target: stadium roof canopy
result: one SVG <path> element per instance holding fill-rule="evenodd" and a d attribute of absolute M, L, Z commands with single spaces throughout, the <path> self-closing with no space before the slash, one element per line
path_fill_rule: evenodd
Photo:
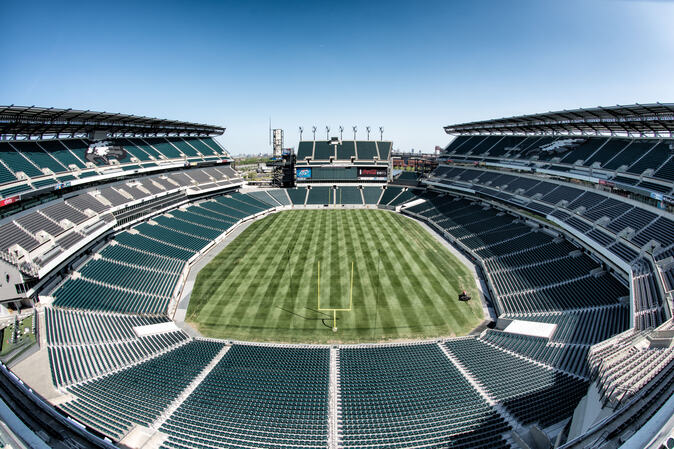
<path fill-rule="evenodd" d="M 186 122 L 129 115 L 117 113 L 99 112 L 68 109 L 46 108 L 31 106 L 12 106 L 0 106 L 0 136 L 6 139 L 18 139 L 97 136 L 96 138 L 115 137 L 170 136 L 214 136 L 224 134 L 225 128 L 216 126 Z"/>
<path fill-rule="evenodd" d="M 674 130 L 674 103 L 657 103 L 644 105 L 638 104 L 624 106 L 600 107 L 552 112 L 481 121 L 445 126 L 444 129 L 447 134 L 495 134 L 518 135 L 612 135 L 668 137 L 672 137 Z"/>

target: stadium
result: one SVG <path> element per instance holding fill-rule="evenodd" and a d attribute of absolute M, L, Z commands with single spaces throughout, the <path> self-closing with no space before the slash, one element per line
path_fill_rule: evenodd
<path fill-rule="evenodd" d="M 274 177 L 268 186 L 244 182 L 230 155 L 214 138 L 225 132 L 223 127 L 129 115 L 51 108 L 7 106 L 0 110 L 2 317 L 6 324 L 3 337 L 2 396 L 31 436 L 49 447 L 205 448 L 302 448 L 668 447 L 674 406 L 674 325 L 672 317 L 674 282 L 674 139 L 674 105 L 661 103 L 559 111 L 445 126 L 449 140 L 431 173 L 392 171 L 392 143 L 382 140 L 301 140 L 294 150 L 284 148 L 280 130 L 274 132 Z"/>
<path fill-rule="evenodd" d="M 170 1 L 60 1 L 0 2 L 2 71 L 0 77 L 0 449 L 674 449 L 674 82 L 674 2 L 630 0 L 497 1 Z"/>

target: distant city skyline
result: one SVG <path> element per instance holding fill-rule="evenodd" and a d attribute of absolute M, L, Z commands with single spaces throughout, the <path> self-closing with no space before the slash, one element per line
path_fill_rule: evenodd
<path fill-rule="evenodd" d="M 384 140 L 392 140 L 396 149 L 429 152 L 450 142 L 442 127 L 454 123 L 582 107 L 674 101 L 674 46 L 674 3 L 658 1 L 572 0 L 564 2 L 522 0 L 511 2 L 317 2 L 119 2 L 111 4 L 90 2 L 4 2 L 0 7 L 0 22 L 5 36 L 0 45 L 5 62 L 0 79 L 0 103 L 97 110 L 207 123 L 228 128 L 219 141 L 233 154 L 253 154 L 269 152 L 268 125 L 284 129 L 286 147 L 296 147 L 299 137 L 298 126 L 304 126 L 304 139 L 311 137 L 311 126 L 318 126 L 317 138 L 324 138 L 326 124 L 336 137 L 342 124 L 345 138 L 353 138 L 352 125 L 358 125 L 358 138 L 366 139 L 365 126 L 372 126 L 371 139 L 379 138 L 379 125 L 384 127 Z"/>

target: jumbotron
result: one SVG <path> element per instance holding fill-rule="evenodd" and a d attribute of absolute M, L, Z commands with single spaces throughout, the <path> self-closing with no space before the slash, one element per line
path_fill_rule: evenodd
<path fill-rule="evenodd" d="M 674 189 L 674 104 L 658 103 L 561 111 L 445 126 L 450 142 L 440 153 L 422 159 L 395 151 L 391 141 L 326 136 L 327 140 L 301 140 L 292 149 L 284 146 L 281 130 L 275 130 L 268 182 L 247 182 L 217 138 L 225 127 L 112 113 L 15 106 L 0 107 L 0 322 L 2 326 L 0 393 L 18 420 L 9 427 L 30 447 L 190 448 L 652 448 L 674 447 Z"/>

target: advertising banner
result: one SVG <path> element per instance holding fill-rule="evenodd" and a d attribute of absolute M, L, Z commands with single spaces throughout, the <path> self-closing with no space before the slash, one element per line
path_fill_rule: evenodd
<path fill-rule="evenodd" d="M 297 168 L 296 171 L 296 175 L 297 179 L 308 179 L 312 177 L 312 169 L 310 168 Z"/>

